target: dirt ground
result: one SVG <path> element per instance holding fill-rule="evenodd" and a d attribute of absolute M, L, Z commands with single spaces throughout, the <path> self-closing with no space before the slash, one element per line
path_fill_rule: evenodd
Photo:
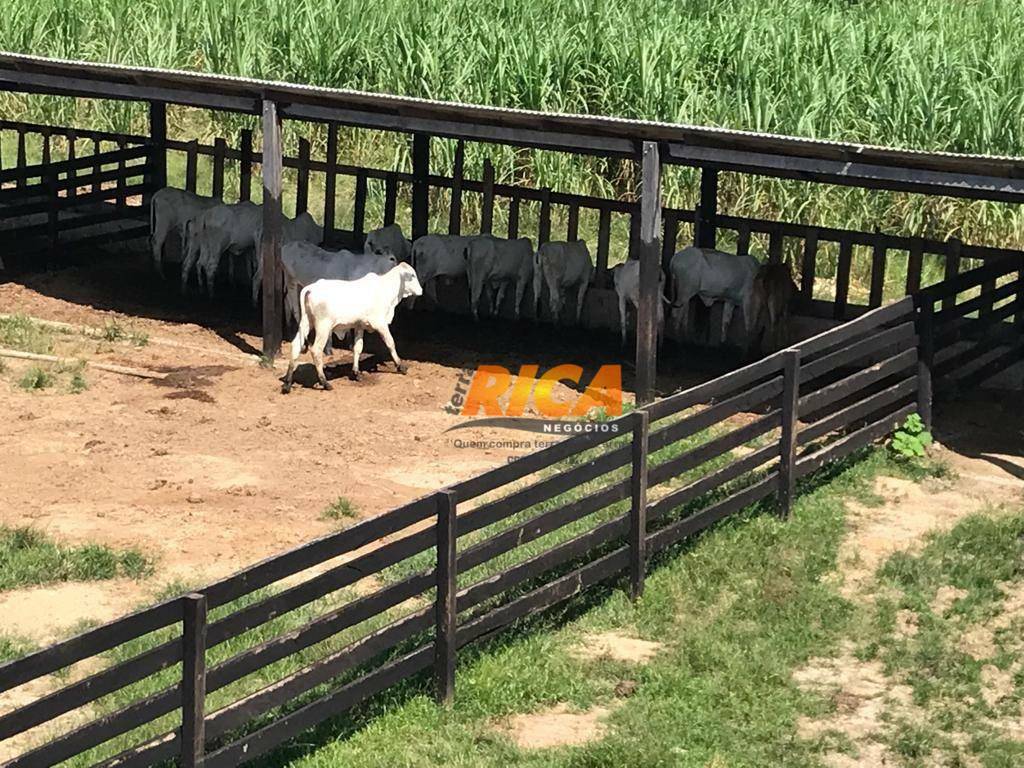
<path fill-rule="evenodd" d="M 522 433 L 475 428 L 445 435 L 445 430 L 464 419 L 445 412 L 461 368 L 484 362 L 579 361 L 579 336 L 552 339 L 549 331 L 540 331 L 546 357 L 536 360 L 537 338 L 512 337 L 502 327 L 477 329 L 460 322 L 445 327 L 419 316 L 394 332 L 401 352 L 411 363 L 408 375 L 398 375 L 390 361 L 373 367 L 359 384 L 346 379 L 351 355 L 336 351 L 332 393 L 314 389 L 311 366 L 301 367 L 291 395 L 280 394 L 281 361 L 273 371 L 260 366 L 255 355 L 260 345 L 250 308 L 183 298 L 143 267 L 125 271 L 124 261 L 110 260 L 0 284 L 0 312 L 100 328 L 112 323 L 149 340 L 144 346 L 88 340 L 84 352 L 91 359 L 166 373 L 164 380 L 148 380 L 87 369 L 88 390 L 77 395 L 56 389 L 28 394 L 13 383 L 29 364 L 7 359 L 7 372 L 0 380 L 0 409 L 5 427 L 0 432 L 0 525 L 32 525 L 65 541 L 138 548 L 155 560 L 155 575 L 141 582 L 126 580 L 16 590 L 0 595 L 0 607 L 8 632 L 41 642 L 58 637 L 81 620 L 107 621 L 146 601 L 171 581 L 199 585 L 348 523 L 320 519 L 325 506 L 344 495 L 363 516 L 370 516 L 506 461 L 521 450 L 461 448 L 457 439 L 524 439 Z M 590 367 L 619 360 L 617 346 L 599 348 L 580 363 Z M 58 355 L 67 343 L 59 337 Z"/>

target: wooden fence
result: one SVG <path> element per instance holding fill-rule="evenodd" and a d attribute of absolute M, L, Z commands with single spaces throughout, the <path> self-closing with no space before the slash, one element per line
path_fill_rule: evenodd
<path fill-rule="evenodd" d="M 908 296 L 921 288 L 928 258 L 942 265 L 933 271 L 946 281 L 974 262 L 1022 256 L 1022 251 L 989 246 L 966 244 L 957 239 L 940 240 L 715 214 L 714 228 L 734 232 L 737 253 L 751 253 L 752 238 L 760 236 L 765 240 L 764 251 L 769 261 L 780 262 L 786 252 L 800 252 L 794 264 L 800 288 L 800 312 L 844 321 L 883 304 L 887 270 L 897 266 L 905 277 L 903 289 Z M 480 232 L 492 233 L 496 208 L 507 211 L 507 237 L 529 236 L 538 244 L 554 239 L 583 237 L 595 250 L 594 287 L 610 287 L 609 264 L 612 229 L 616 221 L 630 232 L 630 248 L 637 244 L 640 203 L 497 183 L 493 166 L 485 161 L 481 180 L 464 177 L 464 142 L 456 144 L 452 176 L 428 174 L 422 178 L 426 187 L 450 192 L 448 233 L 459 234 L 463 232 L 463 206 L 467 195 L 476 195 L 480 216 Z M 416 173 L 370 168 L 338 163 L 338 127 L 329 123 L 325 158 L 314 160 L 309 140 L 299 139 L 297 155 L 284 157 L 284 167 L 296 170 L 295 215 L 309 209 L 311 174 L 322 174 L 325 193 L 322 220 L 328 242 L 359 247 L 367 231 L 395 222 L 401 185 L 411 189 L 418 179 Z M 211 157 L 209 188 L 214 197 L 224 196 L 226 163 L 238 163 L 239 199 L 251 199 L 253 165 L 261 163 L 262 153 L 253 150 L 253 132 L 241 130 L 236 149 L 221 137 L 213 145 L 167 140 L 166 150 L 186 153 L 184 188 L 196 191 L 198 184 L 198 157 Z M 665 267 L 675 250 L 689 242 L 702 217 L 699 205 L 693 209 L 664 208 L 663 261 Z M 856 248 L 870 250 L 870 287 L 866 302 L 851 298 L 851 272 Z M 339 226 L 336 216 L 338 180 L 347 177 L 354 191 L 351 225 Z M 367 222 L 367 197 L 370 182 L 383 184 L 383 215 L 380 221 Z M 521 232 L 520 212 L 524 203 L 538 206 L 537 231 Z M 823 277 L 822 248 L 831 243 L 838 252 L 833 276 Z M 595 231 L 581 231 L 581 212 L 596 213 L 597 223 Z M 816 286 L 824 278 L 831 284 L 826 298 L 817 298 Z M 565 232 L 552 232 L 552 220 L 565 221 Z M 679 239 L 681 225 L 690 226 L 690 238 Z"/>
<path fill-rule="evenodd" d="M 160 184 L 154 176 L 154 150 L 144 137 L 39 125 L 0 120 L 0 140 L 12 133 L 16 144 L 15 165 L 10 168 L 0 167 L 0 216 L 5 249 L 11 256 L 44 253 L 49 266 L 54 263 L 59 252 L 86 245 L 122 241 L 148 236 L 148 210 L 141 205 Z M 38 144 L 40 159 L 38 163 L 29 163 L 27 146 L 30 139 Z"/>
<path fill-rule="evenodd" d="M 0 717 L 0 741 L 27 732 L 41 735 L 10 766 L 48 766 L 73 758 L 82 764 L 144 766 L 177 758 L 184 765 L 230 766 L 250 760 L 380 692 L 430 671 L 438 701 L 452 699 L 458 650 L 604 582 L 625 577 L 633 597 L 642 592 L 650 558 L 726 518 L 765 500 L 786 515 L 801 478 L 882 438 L 915 410 L 930 418 L 932 383 L 981 361 L 986 376 L 1021 359 L 1022 262 L 1003 259 L 882 307 L 765 359 L 606 422 L 549 447 L 277 556 L 204 588 L 108 624 L 0 667 L 0 693 L 101 655 L 107 665 Z M 56 735 L 48 722 L 82 709 L 92 719 Z M 936 356 L 937 341 L 954 332 L 960 345 Z"/>

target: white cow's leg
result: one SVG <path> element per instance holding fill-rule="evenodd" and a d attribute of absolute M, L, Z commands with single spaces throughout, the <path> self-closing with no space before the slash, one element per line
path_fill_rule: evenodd
<path fill-rule="evenodd" d="M 200 246 L 197 235 L 193 235 L 188 244 L 182 264 L 180 278 L 181 290 L 182 294 L 186 292 L 190 275 L 193 269 L 196 267 L 200 251 Z"/>
<path fill-rule="evenodd" d="M 728 333 L 731 322 L 734 309 L 734 305 L 730 301 L 725 301 L 723 308 L 720 344 L 725 344 L 728 337 Z"/>
<path fill-rule="evenodd" d="M 483 293 L 484 283 L 482 276 L 473 275 L 471 280 L 470 293 L 471 312 L 475 321 L 479 321 L 479 302 Z"/>
<path fill-rule="evenodd" d="M 324 368 L 324 362 L 323 349 L 325 341 L 330 337 L 333 327 L 329 318 L 318 319 L 315 324 L 315 340 L 310 350 L 314 363 L 319 381 L 323 388 L 328 391 L 332 389 L 331 385 L 326 379 Z"/>
<path fill-rule="evenodd" d="M 579 285 L 577 292 L 577 299 L 575 321 L 578 326 L 581 321 L 582 312 L 588 287 L 588 282 L 584 279 Z"/>
<path fill-rule="evenodd" d="M 525 295 L 527 284 L 527 280 L 517 279 L 515 290 L 515 302 L 513 310 L 514 319 L 518 320 L 520 317 L 520 311 L 522 302 Z"/>
<path fill-rule="evenodd" d="M 496 293 L 492 293 L 492 298 L 491 315 L 494 317 L 498 317 L 503 306 L 505 294 L 508 286 L 508 282 L 502 279 L 498 284 Z"/>
<path fill-rule="evenodd" d="M 407 366 L 399 357 L 394 340 L 387 326 L 383 326 L 377 330 L 387 347 L 392 359 L 396 366 L 399 373 L 405 374 L 407 371 Z"/>
<path fill-rule="evenodd" d="M 352 378 L 358 381 L 361 375 L 360 370 L 360 359 L 363 347 L 363 336 L 364 332 L 361 327 L 354 328 L 354 339 L 352 347 L 353 362 L 352 363 Z"/>
<path fill-rule="evenodd" d="M 166 217 L 159 217 L 156 221 L 152 238 L 153 258 L 154 265 L 158 273 L 161 277 L 163 276 L 162 265 L 162 256 L 166 241 L 172 228 L 169 221 Z"/>
<path fill-rule="evenodd" d="M 288 367 L 282 387 L 282 394 L 288 394 L 292 387 L 293 376 L 297 361 L 300 356 L 304 346 L 301 327 L 293 339 L 291 345 L 290 358 Z"/>
<path fill-rule="evenodd" d="M 626 298 L 623 294 L 619 294 L 618 299 L 618 306 L 620 325 L 621 346 L 625 347 L 626 343 L 626 317 L 627 311 L 626 302 Z"/>

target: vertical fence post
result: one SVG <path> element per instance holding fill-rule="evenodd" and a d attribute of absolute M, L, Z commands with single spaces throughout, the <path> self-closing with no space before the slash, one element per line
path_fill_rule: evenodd
<path fill-rule="evenodd" d="M 537 246 L 542 245 L 550 240 L 551 224 L 551 210 L 550 197 L 551 189 L 546 187 L 541 190 L 541 198 L 540 213 L 538 231 Z"/>
<path fill-rule="evenodd" d="M 464 160 L 465 150 L 464 141 L 459 140 L 456 145 L 453 166 L 451 201 L 449 216 L 449 235 L 461 235 L 462 206 L 462 194 L 464 171 Z"/>
<path fill-rule="evenodd" d="M 188 143 L 186 151 L 186 160 L 185 187 L 187 191 L 195 193 L 197 190 L 198 166 L 198 140 L 193 140 Z"/>
<path fill-rule="evenodd" d="M 281 196 L 283 160 L 281 138 L 281 122 L 276 103 L 266 99 L 263 103 L 263 141 L 262 164 L 263 196 L 263 223 L 262 240 L 259 246 L 263 270 L 263 354 L 272 360 L 279 354 L 283 331 L 283 314 L 280 269 L 282 224 Z"/>
<path fill-rule="evenodd" d="M 200 594 L 188 594 L 183 599 L 183 675 L 182 698 L 181 768 L 196 768 L 203 764 L 205 747 L 206 640 L 207 636 L 207 596 Z"/>
<path fill-rule="evenodd" d="M 480 229 L 481 234 L 492 234 L 493 226 L 494 191 L 495 173 L 493 164 L 489 158 L 484 158 L 483 167 L 481 216 Z"/>
<path fill-rule="evenodd" d="M 167 187 L 167 128 L 166 103 L 152 100 L 149 104 L 149 126 L 151 150 L 151 173 L 148 180 L 150 189 L 144 194 L 143 205 L 148 205 L 152 192 Z"/>
<path fill-rule="evenodd" d="M 611 209 L 605 206 L 600 208 L 594 284 L 600 288 L 607 288 L 610 282 L 608 268 L 610 241 Z"/>
<path fill-rule="evenodd" d="M 812 228 L 807 234 L 805 240 L 801 270 L 800 293 L 805 302 L 809 302 L 813 299 L 814 285 L 816 274 L 816 266 L 819 234 L 818 230 Z"/>
<path fill-rule="evenodd" d="M 717 222 L 718 174 L 717 169 L 703 167 L 701 172 L 699 214 L 696 218 L 695 244 L 700 248 L 716 248 Z"/>
<path fill-rule="evenodd" d="M 328 128 L 326 155 L 326 162 L 323 225 L 325 240 L 331 235 L 335 229 L 336 205 L 337 172 L 336 168 L 338 149 L 338 123 L 329 123 Z"/>
<path fill-rule="evenodd" d="M 647 556 L 646 550 L 647 466 L 649 423 L 649 414 L 643 410 L 634 411 L 635 420 L 632 435 L 632 463 L 629 547 L 630 555 L 630 598 L 635 601 L 642 596 L 644 589 Z"/>
<path fill-rule="evenodd" d="M 658 328 L 657 319 L 661 309 L 662 291 L 660 283 L 661 271 L 661 252 L 659 239 L 662 233 L 660 187 L 661 183 L 661 167 L 658 143 L 644 141 L 642 155 L 642 173 L 640 217 L 640 245 L 638 249 L 639 267 L 639 304 L 637 314 L 636 367 L 636 400 L 640 405 L 653 401 L 656 382 L 656 364 Z"/>
<path fill-rule="evenodd" d="M 211 196 L 215 199 L 223 199 L 224 195 L 224 184 L 225 162 L 227 151 L 227 145 L 226 140 L 222 137 L 216 137 L 214 143 L 212 166 Z"/>
<path fill-rule="evenodd" d="M 436 604 L 435 665 L 436 700 L 440 704 L 448 704 L 452 701 L 454 692 L 456 653 L 456 628 L 457 610 L 456 599 L 457 583 L 456 541 L 457 537 L 456 522 L 457 497 L 454 491 L 445 490 L 437 493 L 436 549 L 437 553 L 436 576 Z"/>
<path fill-rule="evenodd" d="M 918 368 L 918 413 L 925 425 L 930 429 L 932 425 L 932 403 L 933 393 L 932 368 L 934 353 L 934 300 L 924 295 L 919 311 L 917 329 L 919 341 Z"/>
<path fill-rule="evenodd" d="M 297 182 L 296 191 L 295 216 L 308 211 L 308 205 L 310 174 L 310 165 L 311 147 L 308 139 L 301 137 L 298 143 Z"/>
<path fill-rule="evenodd" d="M 780 441 L 779 500 L 780 512 L 784 518 L 788 518 L 791 512 L 792 502 L 795 495 L 795 470 L 798 418 L 798 406 L 800 379 L 800 349 L 790 349 L 783 352 L 783 389 L 781 409 L 782 424 Z"/>
<path fill-rule="evenodd" d="M 417 133 L 413 135 L 412 148 L 413 177 L 412 192 L 412 218 L 411 227 L 413 240 L 427 234 L 429 225 L 429 171 L 430 149 L 430 135 Z"/>
<path fill-rule="evenodd" d="M 58 175 L 48 164 L 45 177 L 47 193 L 47 236 L 48 244 L 46 269 L 51 271 L 56 267 L 58 255 L 59 237 L 59 219 L 60 201 L 58 185 Z"/>
<path fill-rule="evenodd" d="M 252 191 L 253 138 L 252 129 L 242 129 L 240 135 L 239 183 L 239 201 L 251 201 Z"/>

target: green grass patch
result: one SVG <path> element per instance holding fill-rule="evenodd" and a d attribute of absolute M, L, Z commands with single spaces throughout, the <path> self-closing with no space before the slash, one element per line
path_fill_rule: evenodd
<path fill-rule="evenodd" d="M 54 382 L 54 375 L 41 366 L 33 365 L 25 371 L 18 381 L 18 386 L 22 389 L 28 391 L 33 391 L 46 389 L 52 386 Z"/>
<path fill-rule="evenodd" d="M 8 317 L 0 317 L 0 347 L 38 354 L 46 354 L 52 352 L 54 341 L 54 332 L 23 315 L 18 314 Z"/>
<path fill-rule="evenodd" d="M 70 546 L 58 543 L 41 531 L 26 527 L 18 528 L 0 527 L 0 590 L 58 582 L 104 580 L 122 576 L 141 579 L 152 571 L 151 562 L 141 553 L 135 550 L 117 550 L 101 545 Z"/>
<path fill-rule="evenodd" d="M 359 514 L 358 507 L 346 497 L 342 496 L 326 508 L 325 508 L 321 514 L 322 519 L 335 521 L 350 520 L 357 518 Z"/>
<path fill-rule="evenodd" d="M 22 638 L 4 634 L 0 634 L 0 663 L 17 659 L 35 650 L 35 646 L 29 641 Z"/>

